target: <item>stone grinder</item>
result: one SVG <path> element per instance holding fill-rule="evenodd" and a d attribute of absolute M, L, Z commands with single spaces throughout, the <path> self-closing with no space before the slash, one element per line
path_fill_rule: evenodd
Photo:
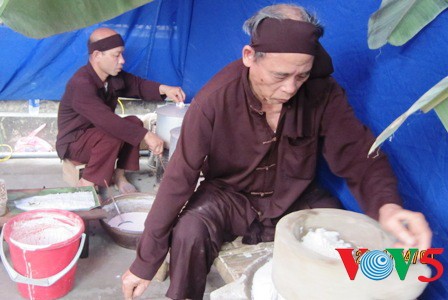
<path fill-rule="evenodd" d="M 339 232 L 341 239 L 348 242 L 356 248 L 366 248 L 370 250 L 383 250 L 387 248 L 393 248 L 394 238 L 382 229 L 378 222 L 362 214 L 336 209 L 313 209 L 295 212 L 283 217 L 277 225 L 274 244 L 272 278 L 276 289 L 281 296 L 286 299 L 393 299 L 416 299 L 423 291 L 427 284 L 418 280 L 418 276 L 430 277 L 431 272 L 429 267 L 418 262 L 410 266 L 405 280 L 400 280 L 395 268 L 386 279 L 374 280 L 368 278 L 359 270 L 353 282 L 349 277 L 341 259 L 331 258 L 303 246 L 302 238 L 311 230 L 318 228 Z"/>

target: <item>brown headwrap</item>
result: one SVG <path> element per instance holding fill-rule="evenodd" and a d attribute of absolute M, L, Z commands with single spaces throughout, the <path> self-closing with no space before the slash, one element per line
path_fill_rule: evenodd
<path fill-rule="evenodd" d="M 96 42 L 90 43 L 88 45 L 89 54 L 93 53 L 96 50 L 100 51 L 104 51 L 118 47 L 123 46 L 124 46 L 124 42 L 120 34 L 116 34 L 97 41 Z"/>
<path fill-rule="evenodd" d="M 322 34 L 321 30 L 311 23 L 289 19 L 284 19 L 266 18 L 260 22 L 256 31 L 251 38 L 251 42 L 250 46 L 257 52 L 274 53 L 302 53 L 315 56 L 312 70 L 310 76 L 312 78 L 329 76 L 333 71 L 333 67 L 331 58 L 318 40 Z"/>
<path fill-rule="evenodd" d="M 312 55 L 316 55 L 316 49 L 320 32 L 317 27 L 310 23 L 288 19 L 282 19 L 267 18 L 258 23 L 257 31 L 252 35 L 251 46 L 258 52 L 294 53 L 304 53 Z"/>

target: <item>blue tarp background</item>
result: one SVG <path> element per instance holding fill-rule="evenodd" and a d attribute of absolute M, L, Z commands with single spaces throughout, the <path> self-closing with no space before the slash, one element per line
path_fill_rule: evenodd
<path fill-rule="evenodd" d="M 120 32 L 126 41 L 126 70 L 150 79 L 173 85 L 181 85 L 187 93 L 189 102 L 207 80 L 223 66 L 241 56 L 241 48 L 249 41 L 241 28 L 244 21 L 260 8 L 278 2 L 264 0 L 248 1 L 234 0 L 220 1 L 198 0 L 157 0 L 111 20 L 81 30 L 60 34 L 41 40 L 27 38 L 0 25 L 0 99 L 5 100 L 36 98 L 57 100 L 61 98 L 66 82 L 76 70 L 87 62 L 86 41 L 91 32 L 99 26 L 108 26 Z M 381 1 L 334 0 L 302 0 L 290 2 L 305 6 L 317 14 L 327 29 L 322 42 L 333 58 L 335 69 L 334 76 L 345 89 L 358 117 L 377 134 L 401 114 L 424 93 L 439 81 L 448 75 L 448 11 L 440 15 L 412 40 L 402 47 L 385 46 L 378 50 L 369 50 L 367 44 L 367 26 L 370 15 L 379 8 Z M 389 142 L 382 145 L 399 179 L 399 186 L 406 208 L 424 212 L 434 232 L 433 247 L 445 247 L 448 243 L 447 225 L 448 193 L 448 134 L 432 110 L 429 114 L 420 114 L 410 117 Z M 341 198 L 348 209 L 359 212 L 359 208 L 341 180 L 333 177 L 323 163 L 321 178 L 325 185 Z M 445 272 L 441 280 L 429 284 L 421 299 L 448 299 L 448 280 Z M 448 268 L 446 251 L 439 259 L 444 267 Z"/>

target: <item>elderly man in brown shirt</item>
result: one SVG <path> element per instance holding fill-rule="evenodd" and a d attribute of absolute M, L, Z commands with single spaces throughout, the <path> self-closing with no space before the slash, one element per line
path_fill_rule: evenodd
<path fill-rule="evenodd" d="M 243 47 L 241 60 L 231 63 L 213 77 L 196 96 L 185 116 L 178 144 L 166 171 L 153 206 L 147 218 L 144 231 L 138 246 L 136 259 L 122 278 L 125 299 L 131 299 L 142 294 L 170 249 L 170 285 L 166 296 L 175 299 L 202 299 L 205 287 L 207 274 L 223 243 L 243 235 L 243 242 L 254 243 L 273 240 L 275 225 L 282 216 L 295 210 L 320 207 L 342 208 L 340 202 L 315 184 L 316 161 L 320 150 L 334 173 L 344 178 L 366 214 L 379 220 L 384 227 L 395 235 L 404 247 L 417 246 L 422 249 L 429 248 L 431 241 L 431 232 L 423 215 L 403 209 L 396 185 L 396 180 L 384 154 L 369 159 L 366 154 L 374 138 L 370 131 L 357 120 L 346 99 L 344 91 L 331 76 L 333 69 L 330 58 L 318 41 L 323 29 L 303 8 L 292 5 L 274 5 L 263 9 L 245 23 L 245 29 L 251 36 L 251 44 Z M 201 170 L 205 178 L 195 192 L 195 187 Z"/>
<path fill-rule="evenodd" d="M 185 101 L 185 95 L 181 87 L 174 87 L 147 80 L 133 75 L 122 70 L 125 61 L 123 57 L 124 45 L 122 37 L 112 29 L 106 28 L 98 28 L 91 34 L 88 45 L 89 51 L 89 63 L 77 71 L 67 84 L 65 92 L 60 103 L 58 114 L 58 132 L 56 144 L 57 153 L 61 159 L 67 158 L 87 165 L 77 186 L 105 186 L 114 182 L 122 193 L 136 192 L 135 187 L 127 181 L 124 170 L 139 170 L 139 143 L 144 140 L 154 154 L 159 155 L 163 150 L 163 141 L 157 136 L 143 127 L 143 123 L 135 115 L 122 118 L 114 113 L 119 97 L 135 97 L 143 100 L 162 101 L 165 96 L 171 98 L 176 102 Z"/>

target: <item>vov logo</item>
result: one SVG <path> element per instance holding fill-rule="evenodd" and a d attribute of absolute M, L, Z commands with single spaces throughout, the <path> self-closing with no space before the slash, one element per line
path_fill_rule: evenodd
<path fill-rule="evenodd" d="M 354 248 L 336 248 L 342 260 L 350 280 L 354 280 L 357 274 L 359 267 L 366 278 L 373 280 L 382 280 L 386 278 L 392 273 L 394 266 L 400 280 L 404 280 L 411 264 L 416 262 L 417 258 L 420 257 L 420 263 L 431 265 L 436 269 L 436 274 L 432 277 L 419 276 L 418 280 L 422 282 L 431 282 L 437 280 L 442 276 L 444 269 L 440 261 L 434 258 L 434 255 L 443 254 L 443 248 L 431 248 L 420 251 L 416 248 L 410 248 L 405 254 L 402 248 L 386 248 L 385 251 L 375 250 L 370 251 L 366 248 L 359 248 L 357 252 L 357 260 L 353 256 Z"/>

